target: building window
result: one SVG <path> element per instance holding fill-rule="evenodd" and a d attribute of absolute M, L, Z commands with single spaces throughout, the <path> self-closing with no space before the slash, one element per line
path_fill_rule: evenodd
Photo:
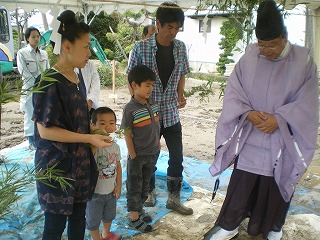
<path fill-rule="evenodd" d="M 199 20 L 199 32 L 204 32 L 205 28 L 204 30 L 204 23 L 203 19 L 201 20 Z M 211 19 L 208 19 L 207 24 L 208 25 L 206 31 L 207 32 L 211 32 Z"/>

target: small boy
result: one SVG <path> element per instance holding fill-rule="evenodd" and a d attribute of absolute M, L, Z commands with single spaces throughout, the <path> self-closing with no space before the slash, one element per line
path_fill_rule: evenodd
<path fill-rule="evenodd" d="M 127 173 L 127 179 L 126 183 L 127 193 L 127 209 L 129 213 L 129 227 L 142 232 L 148 232 L 152 231 L 152 226 L 148 224 L 152 221 L 151 217 L 143 210 L 143 203 L 147 200 L 150 179 L 154 172 L 156 162 L 158 158 L 160 149 L 160 136 L 159 109 L 158 105 L 149 97 L 156 79 L 155 73 L 150 69 L 143 65 L 137 65 L 129 72 L 128 77 L 129 84 L 134 93 L 129 103 L 124 107 L 121 127 L 125 133 L 125 139 L 128 150 Z"/>
<path fill-rule="evenodd" d="M 122 237 L 110 231 L 112 220 L 114 220 L 116 215 L 116 202 L 119 198 L 121 194 L 122 176 L 122 172 L 120 160 L 121 159 L 120 148 L 118 144 L 114 143 L 110 147 L 98 149 L 95 147 L 91 147 L 98 167 L 99 173 L 98 180 L 92 200 L 87 203 L 86 214 L 86 226 L 93 240 L 117 240 L 122 239 Z M 116 131 L 116 116 L 113 110 L 107 107 L 99 107 L 92 113 L 92 123 L 96 128 L 108 133 L 112 133 Z M 102 233 L 100 236 L 99 227 L 102 220 Z"/>

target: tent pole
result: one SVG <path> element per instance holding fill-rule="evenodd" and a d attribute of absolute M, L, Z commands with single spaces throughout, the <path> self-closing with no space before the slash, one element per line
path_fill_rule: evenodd
<path fill-rule="evenodd" d="M 312 11 L 313 21 L 313 34 L 314 32 L 313 39 L 313 57 L 318 67 L 319 65 L 320 67 L 320 51 L 319 47 L 320 41 L 320 8 L 318 8 Z"/>

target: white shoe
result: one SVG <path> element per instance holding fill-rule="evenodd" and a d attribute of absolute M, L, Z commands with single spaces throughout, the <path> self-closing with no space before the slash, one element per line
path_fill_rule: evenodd
<path fill-rule="evenodd" d="M 268 233 L 267 239 L 270 240 L 280 240 L 282 236 L 282 228 L 279 232 L 271 231 Z"/>
<path fill-rule="evenodd" d="M 212 236 L 210 239 L 211 240 L 228 240 L 232 239 L 236 236 L 238 235 L 238 226 L 237 228 L 231 231 L 228 231 L 222 228 L 219 230 L 214 234 Z"/>

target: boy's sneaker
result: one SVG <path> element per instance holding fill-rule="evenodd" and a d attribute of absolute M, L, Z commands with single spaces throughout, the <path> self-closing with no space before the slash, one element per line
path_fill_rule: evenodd
<path fill-rule="evenodd" d="M 155 190 L 152 190 L 149 194 L 148 192 L 148 197 L 146 201 L 144 202 L 144 206 L 147 207 L 151 207 L 155 206 L 156 201 L 156 197 Z"/>
<path fill-rule="evenodd" d="M 102 234 L 100 239 L 103 240 L 121 240 L 122 238 L 121 236 L 113 233 L 114 232 L 109 232 L 107 236 L 108 237 L 103 237 Z"/>
<path fill-rule="evenodd" d="M 229 240 L 235 238 L 238 234 L 238 226 L 237 228 L 231 231 L 228 231 L 222 228 L 219 230 L 214 234 L 212 236 L 210 239 L 211 240 Z"/>

